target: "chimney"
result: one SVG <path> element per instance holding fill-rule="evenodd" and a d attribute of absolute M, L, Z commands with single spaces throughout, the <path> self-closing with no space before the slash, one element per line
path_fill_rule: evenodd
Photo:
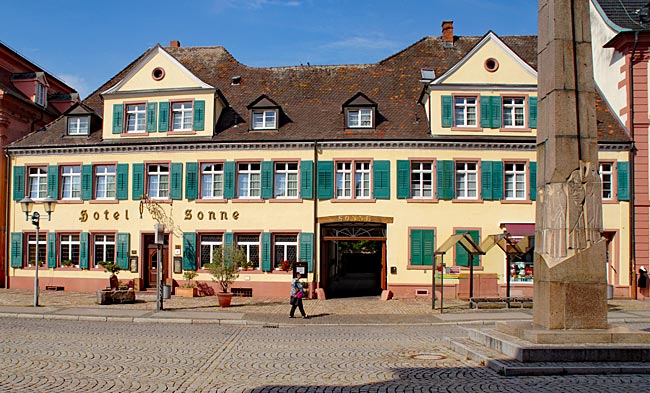
<path fill-rule="evenodd" d="M 170 41 L 170 45 L 168 46 L 173 47 L 180 47 L 180 41 L 175 40 L 171 40 L 173 41 Z"/>
<path fill-rule="evenodd" d="M 444 47 L 446 48 L 450 48 L 454 46 L 454 38 L 453 21 L 443 21 L 442 24 L 442 35 L 444 43 Z"/>

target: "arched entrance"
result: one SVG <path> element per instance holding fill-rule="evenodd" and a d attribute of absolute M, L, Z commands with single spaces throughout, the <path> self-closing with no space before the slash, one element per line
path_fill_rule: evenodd
<path fill-rule="evenodd" d="M 321 284 L 329 298 L 365 296 L 377 296 L 387 287 L 386 278 L 386 224 L 373 222 L 336 222 L 321 224 Z"/>

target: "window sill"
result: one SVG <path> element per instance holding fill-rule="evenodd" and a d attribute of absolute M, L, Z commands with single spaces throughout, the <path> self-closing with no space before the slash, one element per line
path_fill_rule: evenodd
<path fill-rule="evenodd" d="M 481 199 L 453 199 L 452 202 L 455 203 L 481 203 L 481 204 L 485 201 Z"/>
<path fill-rule="evenodd" d="M 430 265 L 411 265 L 409 264 L 406 269 L 407 270 L 421 271 L 432 270 L 432 266 Z"/>
<path fill-rule="evenodd" d="M 619 204 L 619 202 L 621 202 L 615 199 L 602 199 L 602 203 L 605 204 Z M 622 201 L 622 202 L 626 202 L 627 201 Z"/>
<path fill-rule="evenodd" d="M 182 130 L 176 131 L 170 130 L 172 131 L 167 131 L 167 135 L 169 136 L 178 135 L 195 135 L 197 132 L 194 130 Z"/>
<path fill-rule="evenodd" d="M 124 132 L 120 134 L 118 134 L 122 137 L 137 137 L 148 136 L 149 134 L 149 132 L 145 131 L 139 131 L 135 132 Z"/>
<path fill-rule="evenodd" d="M 347 199 L 336 198 L 329 200 L 333 203 L 375 203 L 376 199 L 372 198 L 364 199 L 353 198 Z"/>
<path fill-rule="evenodd" d="M 520 200 L 516 200 L 512 199 L 513 200 L 504 199 L 499 201 L 502 203 L 500 204 L 533 204 L 531 203 L 534 202 L 529 199 Z"/>
<path fill-rule="evenodd" d="M 200 199 L 195 199 L 194 202 L 199 203 L 221 203 L 219 204 L 227 203 L 227 199 L 221 198 L 213 198 L 215 199 L 207 198 L 198 198 Z"/>
<path fill-rule="evenodd" d="M 498 130 L 501 132 L 515 132 L 528 133 L 532 132 L 532 129 L 527 127 L 503 127 Z"/>
<path fill-rule="evenodd" d="M 90 204 L 118 204 L 119 202 L 119 200 L 115 199 L 109 200 L 111 199 L 104 200 L 100 200 L 94 199 L 89 201 Z"/>
<path fill-rule="evenodd" d="M 62 199 L 57 201 L 57 204 L 83 204 L 84 202 L 83 200 L 79 199 Z"/>
<path fill-rule="evenodd" d="M 478 132 L 482 132 L 483 130 L 483 128 L 479 127 L 462 127 L 454 126 L 450 128 L 453 131 L 465 131 Z"/>
<path fill-rule="evenodd" d="M 264 199 L 258 198 L 249 198 L 251 199 L 243 198 L 236 198 L 231 200 L 234 203 L 264 203 L 265 201 Z"/>
<path fill-rule="evenodd" d="M 406 199 L 407 203 L 437 203 L 440 201 L 436 198 L 410 198 Z"/>
<path fill-rule="evenodd" d="M 277 199 L 272 199 L 268 201 L 271 203 L 301 203 L 304 201 L 300 198 L 275 198 Z"/>

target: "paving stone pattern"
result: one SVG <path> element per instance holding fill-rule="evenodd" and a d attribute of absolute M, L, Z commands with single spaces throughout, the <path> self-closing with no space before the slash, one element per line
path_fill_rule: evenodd
<path fill-rule="evenodd" d="M 302 326 L 275 328 L 204 325 L 94 322 L 0 318 L 0 392 L 422 392 L 626 392 L 647 391 L 650 375 L 540 377 L 502 377 L 472 360 L 462 358 L 442 346 L 443 337 L 463 334 L 463 329 L 453 325 L 423 326 Z"/>

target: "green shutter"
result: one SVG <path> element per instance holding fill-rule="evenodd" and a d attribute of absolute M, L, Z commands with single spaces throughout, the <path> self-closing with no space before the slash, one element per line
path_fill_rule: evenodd
<path fill-rule="evenodd" d="M 530 167 L 529 165 L 530 170 L 529 181 L 529 196 L 531 201 L 535 201 L 536 199 L 536 185 L 537 179 L 536 181 L 537 176 L 536 172 L 537 166 L 536 162 L 530 162 Z"/>
<path fill-rule="evenodd" d="M 617 199 L 621 201 L 630 201 L 630 195 L 629 182 L 630 184 L 629 175 L 629 162 L 617 162 Z"/>
<path fill-rule="evenodd" d="M 536 97 L 529 97 L 529 128 L 537 128 L 537 116 L 538 98 Z"/>
<path fill-rule="evenodd" d="M 225 232 L 223 235 L 223 244 L 232 246 L 234 243 L 234 234 L 231 232 Z"/>
<path fill-rule="evenodd" d="M 25 166 L 14 166 L 13 169 L 13 201 L 19 201 L 25 197 L 25 191 L 26 187 L 25 182 Z"/>
<path fill-rule="evenodd" d="M 236 179 L 235 181 L 236 175 L 236 163 L 232 161 L 228 161 L 224 163 L 224 199 L 234 199 L 235 197 Z"/>
<path fill-rule="evenodd" d="M 438 199 L 447 199 L 449 200 L 454 199 L 455 189 L 454 179 L 455 179 L 454 160 L 442 160 L 437 162 L 436 177 L 437 188 L 436 190 Z"/>
<path fill-rule="evenodd" d="M 169 129 L 169 116 L 170 102 L 159 102 L 158 125 L 158 132 L 167 132 Z"/>
<path fill-rule="evenodd" d="M 491 128 L 497 128 L 497 129 L 502 127 L 502 97 L 498 96 L 491 96 L 491 105 L 490 114 Z"/>
<path fill-rule="evenodd" d="M 483 200 L 493 200 L 493 181 L 492 177 L 493 173 L 492 168 L 493 162 L 489 161 L 481 161 L 481 194 Z"/>
<path fill-rule="evenodd" d="M 144 195 L 144 163 L 133 163 L 132 166 L 132 200 L 140 200 Z"/>
<path fill-rule="evenodd" d="M 147 103 L 146 116 L 146 132 L 156 132 L 157 120 L 157 104 L 158 103 L 154 102 Z"/>
<path fill-rule="evenodd" d="M 185 270 L 193 271 L 197 270 L 197 236 L 196 232 L 183 232 L 183 250 L 182 269 Z"/>
<path fill-rule="evenodd" d="M 435 249 L 435 235 L 434 230 L 424 230 L 422 236 L 422 255 L 423 257 L 422 264 L 428 266 L 432 266 Z"/>
<path fill-rule="evenodd" d="M 411 251 L 410 264 L 413 265 L 419 266 L 423 264 L 423 258 L 422 251 L 423 249 L 422 244 L 422 240 L 423 230 L 411 230 L 411 234 L 410 245 Z"/>
<path fill-rule="evenodd" d="M 183 170 L 183 163 L 171 163 L 171 171 L 170 194 L 170 198 L 173 200 L 182 200 L 182 192 Z"/>
<path fill-rule="evenodd" d="M 468 256 L 469 254 L 459 242 L 456 245 L 455 265 L 468 267 Z M 478 230 L 456 230 L 455 233 L 458 234 L 468 232 L 478 245 L 480 243 Z M 479 266 L 479 255 L 474 255 L 472 260 L 473 266 Z"/>
<path fill-rule="evenodd" d="M 479 96 L 480 104 L 480 124 L 482 128 L 492 128 L 491 113 L 491 98 L 493 97 L 487 96 Z"/>
<path fill-rule="evenodd" d="M 118 266 L 126 271 L 129 267 L 129 260 L 130 240 L 130 233 L 117 233 L 116 242 L 116 262 Z"/>
<path fill-rule="evenodd" d="M 313 272 L 313 261 L 314 239 L 314 234 L 306 232 L 301 232 L 299 236 L 300 258 L 300 262 L 308 262 L 308 272 Z"/>
<path fill-rule="evenodd" d="M 205 114 L 205 101 L 201 100 L 196 100 L 194 103 L 194 131 L 200 131 L 204 130 Z"/>
<path fill-rule="evenodd" d="M 261 252 L 262 260 L 262 264 L 261 269 L 266 272 L 271 271 L 271 254 L 272 256 L 271 247 L 271 234 L 268 232 L 263 232 L 261 236 L 262 248 Z"/>
<path fill-rule="evenodd" d="M 12 268 L 23 268 L 23 233 L 19 232 L 12 232 L 11 235 L 10 245 L 11 249 L 10 254 L 10 263 Z"/>
<path fill-rule="evenodd" d="M 274 185 L 273 166 L 274 165 L 272 161 L 261 161 L 261 199 L 272 199 L 274 195 L 273 188 Z"/>
<path fill-rule="evenodd" d="M 121 134 L 123 131 L 123 122 L 124 104 L 113 104 L 113 121 L 112 134 Z"/>
<path fill-rule="evenodd" d="M 300 183 L 300 197 L 303 199 L 313 199 L 313 162 L 309 160 L 304 160 L 300 162 L 300 176 L 301 174 Z"/>
<path fill-rule="evenodd" d="M 80 240 L 79 263 L 79 267 L 82 269 L 89 269 L 89 232 L 80 232 Z"/>
<path fill-rule="evenodd" d="M 453 96 L 442 96 L 441 99 L 442 106 L 441 111 L 441 126 L 447 128 L 453 127 Z"/>
<path fill-rule="evenodd" d="M 49 165 L 48 168 L 47 180 L 48 188 L 48 196 L 56 200 L 60 199 L 59 198 L 58 185 L 59 170 L 58 165 Z"/>
<path fill-rule="evenodd" d="M 397 199 L 406 199 L 410 198 L 411 187 L 411 183 L 410 160 L 397 160 Z"/>
<path fill-rule="evenodd" d="M 317 197 L 320 199 L 330 199 L 334 197 L 334 161 L 317 161 Z"/>
<path fill-rule="evenodd" d="M 503 161 L 493 161 L 492 164 L 492 194 L 493 200 L 499 200 L 503 199 L 504 193 L 503 168 Z"/>
<path fill-rule="evenodd" d="M 82 200 L 91 200 L 93 197 L 93 164 L 86 164 L 81 166 L 81 194 Z"/>
<path fill-rule="evenodd" d="M 117 164 L 116 171 L 116 196 L 117 200 L 128 200 L 128 164 Z"/>
<path fill-rule="evenodd" d="M 373 163 L 373 193 L 375 199 L 390 199 L 390 161 L 386 160 L 375 160 Z"/>
<path fill-rule="evenodd" d="M 56 258 L 57 254 L 56 249 L 56 232 L 48 232 L 47 235 L 47 268 L 56 268 Z"/>
<path fill-rule="evenodd" d="M 198 199 L 198 164 L 197 162 L 186 162 L 185 193 L 186 199 Z"/>

